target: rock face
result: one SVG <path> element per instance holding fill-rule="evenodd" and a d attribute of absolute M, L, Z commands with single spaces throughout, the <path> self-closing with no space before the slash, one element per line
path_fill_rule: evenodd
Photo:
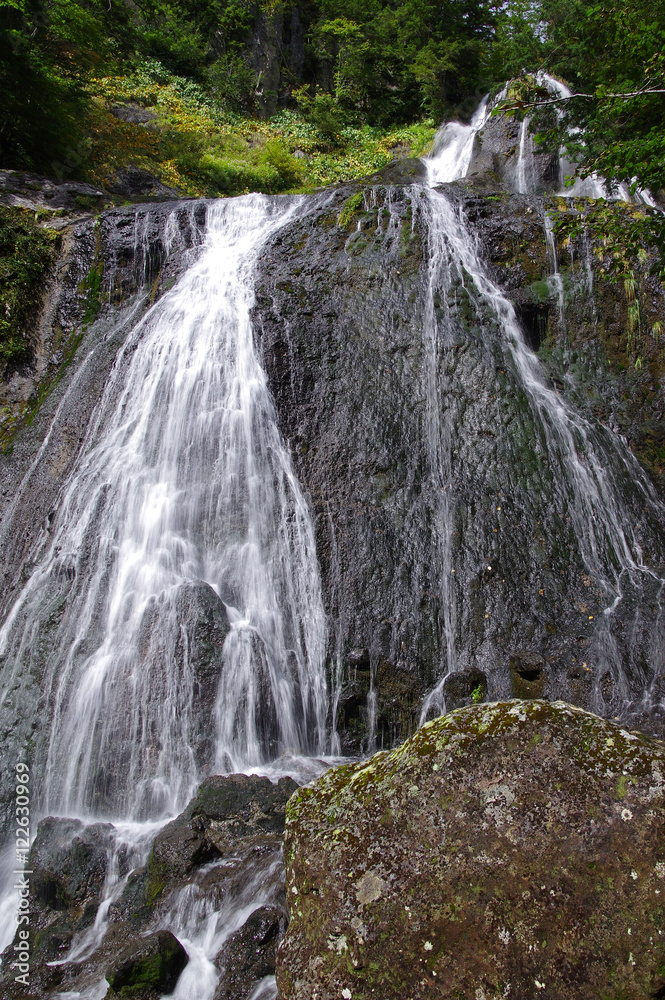
<path fill-rule="evenodd" d="M 440 997 L 586 1000 L 590 997 L 635 1000 L 665 996 L 665 823 L 665 745 L 561 703 L 515 701 L 463 709 L 429 723 L 397 750 L 334 770 L 296 794 L 288 805 L 285 845 L 291 923 L 279 952 L 277 977 L 281 1000 L 331 1000 L 339 998 L 398 1000 Z"/>
<path fill-rule="evenodd" d="M 645 336 L 643 369 L 625 362 L 626 301 L 604 269 L 602 246 L 583 234 L 564 247 L 556 237 L 563 300 L 558 296 L 546 231 L 547 214 L 574 216 L 581 208 L 534 196 L 517 196 L 474 180 L 447 186 L 449 243 L 441 248 L 431 193 L 418 184 L 391 186 L 371 180 L 370 187 L 341 187 L 272 239 L 259 262 L 255 324 L 282 429 L 314 513 L 325 609 L 330 623 L 328 657 L 336 720 L 344 747 L 392 746 L 418 726 L 424 701 L 434 691 L 433 714 L 450 707 L 440 680 L 449 672 L 470 675 L 460 683 L 468 699 L 483 674 L 489 700 L 515 697 L 563 699 L 602 715 L 628 717 L 651 732 L 664 732 L 659 694 L 647 714 L 642 692 L 663 683 L 661 597 L 652 582 L 665 574 L 663 516 L 645 500 L 656 492 L 616 433 L 619 429 L 659 483 L 658 434 L 662 434 L 665 388 L 662 348 Z M 455 260 L 455 219 L 464 216 L 485 274 L 513 307 L 528 357 L 538 356 L 549 413 L 537 412 L 497 315 Z M 585 432 L 615 484 L 618 506 L 580 514 L 596 486 L 576 492 L 571 452 L 558 451 L 552 429 L 560 399 L 588 423 Z M 641 537 L 646 572 L 628 573 L 606 590 L 618 548 L 607 540 L 623 519 L 623 538 Z M 665 314 L 663 289 L 644 267 L 645 325 Z M 583 551 L 590 524 L 604 524 L 595 570 Z"/>

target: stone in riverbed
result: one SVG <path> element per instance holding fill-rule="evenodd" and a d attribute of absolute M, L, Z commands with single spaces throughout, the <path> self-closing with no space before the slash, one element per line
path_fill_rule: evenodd
<path fill-rule="evenodd" d="M 141 997 L 153 991 L 157 993 L 168 993 L 173 991 L 180 975 L 188 961 L 187 953 L 175 936 L 170 931 L 159 931 L 142 939 L 130 946 L 120 957 L 116 965 L 109 970 L 106 977 L 111 989 L 111 995 L 117 994 L 124 997 Z"/>
<path fill-rule="evenodd" d="M 287 809 L 285 849 L 291 922 L 278 956 L 277 977 L 281 1000 L 371 1000 L 423 1000 L 428 997 L 528 1000 L 542 995 L 550 1000 L 643 1000 L 665 996 L 665 744 L 633 733 L 563 703 L 513 701 L 465 708 L 429 723 L 398 749 L 332 771 L 294 796 Z"/>
<path fill-rule="evenodd" d="M 242 927 L 229 937 L 222 950 L 215 960 L 222 972 L 213 1000 L 245 1000 L 252 995 L 259 982 L 267 976 L 274 974 L 277 948 L 283 936 L 287 923 L 286 912 L 279 906 L 269 905 L 260 907 L 253 912 Z"/>

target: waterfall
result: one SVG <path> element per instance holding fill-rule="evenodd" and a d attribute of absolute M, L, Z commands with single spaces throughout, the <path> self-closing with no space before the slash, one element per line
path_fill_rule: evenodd
<path fill-rule="evenodd" d="M 529 122 L 525 116 L 520 129 L 519 153 L 517 171 L 517 192 L 523 194 L 529 193 L 533 188 L 533 172 L 532 165 L 533 159 L 532 142 L 529 132 L 528 126 Z"/>
<path fill-rule="evenodd" d="M 184 806 L 203 776 L 243 769 L 279 777 L 296 758 L 340 751 L 334 726 L 342 691 L 346 635 L 342 609 L 343 565 L 329 504 L 328 523 L 332 630 L 332 738 L 327 747 L 328 694 L 324 664 L 328 637 L 312 519 L 280 429 L 251 324 L 257 261 L 269 239 L 319 205 L 317 199 L 248 196 L 207 204 L 207 240 L 197 260 L 129 333 L 83 435 L 82 447 L 0 633 L 0 706 L 8 715 L 21 709 L 12 702 L 16 679 L 24 672 L 39 678 L 42 699 L 31 754 L 35 762 L 32 819 L 51 814 L 112 821 L 103 896 L 93 923 L 77 935 L 62 963 L 88 960 L 104 937 L 110 907 L 118 900 L 131 871 L 145 864 L 156 831 Z M 454 530 L 459 509 L 457 439 L 466 423 L 489 423 L 502 404 L 486 383 L 499 371 L 529 413 L 515 434 L 533 428 L 532 452 L 547 470 L 546 499 L 566 527 L 562 546 L 573 545 L 604 603 L 593 637 L 627 704 L 633 696 L 612 632 L 613 615 L 629 590 L 661 606 L 665 582 L 645 559 L 636 506 L 646 522 L 662 523 L 665 509 L 623 440 L 580 414 L 550 385 L 536 356 L 525 344 L 515 310 L 485 267 L 469 223 L 451 193 L 435 187 L 465 177 L 491 104 L 484 98 L 469 125 L 449 124 L 440 131 L 427 166 L 430 186 L 410 188 L 411 225 L 372 189 L 363 207 L 381 207 L 380 224 L 399 246 L 424 223 L 428 261 L 414 265 L 409 303 L 423 287 L 422 358 L 408 390 L 417 396 L 424 443 L 431 589 L 436 591 L 441 658 L 422 706 L 421 721 L 445 710 L 445 677 L 469 665 L 461 642 L 473 584 L 494 569 L 482 546 L 460 546 Z M 219 902 L 208 877 L 219 860 L 197 868 L 188 885 L 169 897 L 151 929 L 170 929 L 181 939 L 191 959 L 174 992 L 175 1000 L 212 1000 L 220 976 L 213 959 L 258 905 L 274 903 L 281 865 L 278 844 L 250 866 L 237 857 L 238 879 Z M 377 747 L 377 651 L 369 642 L 370 688 L 367 698 L 367 749 Z M 482 358 L 460 393 L 454 358 L 465 337 Z M 520 132 L 518 182 L 526 194 L 532 183 L 527 121 Z M 499 648 L 498 629 L 482 608 L 480 652 Z M 8 938 L 15 899 L 0 897 L 0 937 Z M 552 231 L 547 232 L 562 315 L 564 303 Z M 322 762 L 311 759 L 296 765 L 305 781 L 317 775 Z M 274 979 L 266 977 L 253 998 L 275 998 Z M 635 497 L 626 504 L 620 479 L 631 481 Z M 104 981 L 94 984 L 87 1000 L 104 996 Z M 466 476 L 471 509 L 475 484 Z M 467 434 L 467 457 L 475 446 Z"/>
<path fill-rule="evenodd" d="M 546 241 L 551 271 L 549 278 L 550 287 L 554 290 L 557 300 L 559 323 L 561 331 L 565 333 L 565 304 L 563 278 L 559 270 L 558 259 L 555 236 L 552 218 L 546 213 L 544 219 L 544 225 Z"/>
<path fill-rule="evenodd" d="M 424 190 L 429 236 L 429 308 L 425 337 L 431 353 L 431 372 L 438 371 L 438 355 L 450 325 L 449 310 L 435 310 L 434 302 L 447 303 L 457 287 L 465 290 L 474 304 L 478 318 L 478 334 L 491 350 L 498 331 L 504 362 L 527 397 L 534 424 L 542 440 L 560 506 L 567 509 L 582 560 L 590 577 L 600 582 L 605 606 L 602 622 L 598 623 L 596 642 L 627 703 L 630 699 L 630 688 L 610 631 L 612 616 L 630 585 L 645 599 L 645 588 L 651 588 L 661 609 L 665 580 L 644 561 L 640 529 L 624 501 L 618 477 L 632 481 L 643 517 L 656 527 L 665 517 L 665 509 L 648 478 L 622 440 L 604 428 L 594 426 L 550 388 L 536 355 L 526 347 L 514 307 L 489 276 L 461 208 L 456 210 L 448 195 L 440 190 Z M 456 622 L 461 580 L 471 578 L 452 548 L 455 504 L 451 495 L 455 400 L 433 384 L 431 390 L 430 448 L 436 456 L 441 502 L 440 511 L 441 585 L 447 655 L 439 681 L 424 700 L 420 722 L 445 709 L 444 684 L 447 674 L 457 669 Z M 475 125 L 450 131 L 447 145 L 434 151 L 427 168 L 431 187 L 463 177 L 469 167 L 470 149 L 478 123 L 485 121 L 487 102 L 484 98 L 474 117 Z M 563 325 L 563 288 L 554 256 L 554 280 Z M 546 229 L 548 249 L 556 254 L 550 226 Z M 654 648 L 659 647 L 658 624 L 653 635 Z M 482 318 L 493 315 L 495 326 Z M 603 713 L 600 699 L 595 709 Z"/>
<path fill-rule="evenodd" d="M 278 428 L 264 373 L 255 354 L 249 311 L 253 303 L 252 266 L 264 241 L 299 210 L 301 201 L 279 201 L 257 195 L 209 205 L 207 247 L 202 257 L 140 323 L 124 347 L 88 430 L 79 466 L 66 487 L 44 551 L 0 633 L 5 675 L 43 656 L 47 740 L 43 773 L 36 779 L 41 810 L 135 819 L 175 812 L 187 800 L 203 769 L 215 764 L 229 770 L 255 765 L 285 750 L 323 751 L 327 703 L 323 661 L 326 633 L 311 520 Z M 227 636 L 213 663 L 196 664 L 197 622 L 213 615 Z M 206 748 L 202 728 L 215 732 L 214 748 Z M 197 703 L 197 693 L 207 686 L 211 704 Z"/>
<path fill-rule="evenodd" d="M 456 180 L 465 176 L 468 170 L 472 157 L 474 142 L 478 133 L 486 123 L 489 113 L 489 94 L 483 98 L 468 126 L 457 122 L 445 123 L 435 137 L 431 154 L 425 161 L 427 167 L 430 186 Z"/>
<path fill-rule="evenodd" d="M 45 814 L 110 818 L 115 824 L 102 903 L 93 926 L 74 942 L 65 961 L 82 960 L 97 947 L 106 929 L 106 913 L 125 883 L 118 876 L 117 854 L 131 841 L 135 867 L 144 863 L 158 827 L 183 807 L 203 775 L 215 771 L 266 769 L 279 754 L 324 753 L 328 704 L 324 668 L 326 628 L 312 522 L 277 423 L 264 372 L 256 354 L 250 317 L 255 261 L 267 239 L 304 208 L 304 199 L 278 199 L 252 195 L 207 205 L 207 241 L 201 257 L 139 323 L 125 343 L 87 430 L 77 466 L 66 485 L 36 564 L 0 631 L 4 704 L 17 674 L 29 664 L 41 670 L 44 710 L 33 794 L 33 821 Z M 196 909 L 176 899 L 172 925 L 188 946 L 192 964 L 179 987 L 179 996 L 212 996 L 218 976 L 210 960 L 220 942 L 255 906 L 251 878 L 241 900 L 228 899 L 222 916 L 204 899 Z M 0 909 L 11 909 L 11 892 Z M 5 937 L 14 932 L 3 919 Z"/>

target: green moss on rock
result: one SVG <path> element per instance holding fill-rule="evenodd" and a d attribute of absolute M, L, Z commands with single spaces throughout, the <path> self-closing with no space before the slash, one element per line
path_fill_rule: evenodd
<path fill-rule="evenodd" d="M 647 998 L 665 988 L 663 923 L 665 888 L 665 744 L 632 733 L 564 703 L 516 701 L 467 707 L 428 724 L 399 748 L 331 771 L 309 788 L 300 789 L 288 803 L 285 844 L 291 923 L 279 955 L 278 983 L 282 1000 L 380 997 L 384 1000 L 437 996 L 478 998 L 547 996 L 553 1000 L 598 997 Z"/>
<path fill-rule="evenodd" d="M 141 996 L 145 991 L 170 992 L 174 989 L 178 979 L 188 960 L 187 954 L 177 938 L 169 931 L 160 931 L 140 940 L 129 948 L 120 958 L 118 964 L 106 974 L 111 990 L 111 994 L 128 998 Z"/>

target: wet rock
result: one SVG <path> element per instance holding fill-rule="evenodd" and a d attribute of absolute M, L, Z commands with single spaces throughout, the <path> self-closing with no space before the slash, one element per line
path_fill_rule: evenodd
<path fill-rule="evenodd" d="M 203 835 L 202 831 L 195 827 L 181 816 L 170 823 L 159 833 L 154 842 L 151 858 L 151 865 L 167 873 L 169 879 L 174 881 L 186 877 L 197 866 L 213 859 L 218 853 Z"/>
<path fill-rule="evenodd" d="M 369 649 L 365 648 L 354 648 L 350 650 L 346 657 L 349 667 L 353 669 L 369 670 L 370 666 L 370 654 Z"/>
<path fill-rule="evenodd" d="M 232 848 L 240 839 L 280 835 L 284 826 L 286 803 L 298 786 L 291 778 L 283 777 L 274 785 L 268 778 L 242 774 L 234 774 L 226 776 L 214 776 L 203 782 L 196 797 L 187 808 L 184 815 L 191 818 L 192 823 L 201 823 L 207 839 L 221 852 Z"/>
<path fill-rule="evenodd" d="M 277 948 L 284 935 L 288 921 L 285 911 L 276 906 L 262 906 L 253 912 L 242 927 L 230 936 L 224 947 L 215 960 L 222 972 L 213 1000 L 247 1000 L 260 980 L 275 973 Z"/>
<path fill-rule="evenodd" d="M 106 976 L 113 994 L 138 997 L 149 995 L 151 990 L 157 993 L 169 993 L 173 991 L 180 975 L 188 961 L 187 953 L 175 936 L 170 931 L 159 931 L 134 943 L 120 957 L 117 963 L 108 970 Z"/>
<path fill-rule="evenodd" d="M 427 169 L 422 159 L 405 157 L 393 161 L 366 179 L 373 184 L 383 183 L 393 185 L 406 185 L 414 183 L 423 184 L 427 182 Z"/>
<path fill-rule="evenodd" d="M 519 698 L 530 699 L 542 698 L 546 688 L 545 661 L 542 656 L 531 651 L 515 651 L 510 657 L 511 680 L 514 696 Z"/>
<path fill-rule="evenodd" d="M 65 988 L 71 972 L 64 966 L 48 966 L 49 962 L 60 960 L 66 955 L 76 933 L 83 931 L 94 922 L 107 872 L 113 826 L 100 823 L 87 826 L 79 820 L 49 817 L 40 822 L 26 865 L 30 904 L 30 934 L 31 992 L 24 994 L 28 997 L 46 996 L 50 988 Z M 23 1000 L 20 984 L 15 984 L 10 968 L 0 988 L 3 997 Z M 12 949 L 19 942 L 18 934 L 3 955 L 3 972 L 14 957 Z"/>
<path fill-rule="evenodd" d="M 503 188 L 514 191 L 525 190 L 528 184 L 528 190 L 540 193 L 557 190 L 562 187 L 562 179 L 559 175 L 559 153 L 544 152 L 535 145 L 530 131 L 523 138 L 521 122 L 503 115 L 490 116 L 482 130 L 476 135 L 467 176 L 476 180 L 489 176 L 498 180 Z M 523 142 L 528 159 L 522 167 L 529 175 L 520 178 L 520 146 Z"/>
<path fill-rule="evenodd" d="M 477 669 L 471 669 L 467 671 L 456 671 L 449 674 L 445 679 L 443 688 L 447 712 L 476 703 L 484 701 L 487 690 L 487 679 L 485 674 Z"/>
<path fill-rule="evenodd" d="M 224 904 L 248 913 L 258 900 L 263 904 L 226 943 L 219 963 L 237 997 L 242 997 L 242 982 L 256 982 L 274 971 L 274 952 L 287 924 L 281 844 L 287 802 L 298 786 L 291 778 L 283 777 L 276 784 L 262 776 L 234 774 L 207 778 L 182 814 L 164 827 L 156 836 L 146 865 L 129 872 L 123 889 L 108 909 L 108 927 L 101 943 L 86 961 L 49 966 L 48 962 L 65 959 L 69 950 L 93 924 L 102 895 L 113 840 L 111 824 L 84 825 L 80 820 L 50 818 L 41 822 L 29 859 L 31 895 L 31 992 L 24 995 L 8 974 L 0 987 L 3 1000 L 38 1000 L 65 991 L 84 991 L 111 968 L 118 973 L 116 993 L 151 1000 L 174 987 L 143 985 L 140 993 L 121 993 L 131 987 L 122 978 L 135 960 L 150 964 L 142 951 L 137 959 L 133 949 L 137 939 L 154 941 L 155 957 L 150 966 L 166 976 L 170 961 L 162 968 L 160 938 L 142 938 L 169 910 L 180 892 L 190 885 L 217 910 Z M 122 851 L 115 856 L 121 878 L 128 871 L 129 861 Z M 11 945 L 4 958 L 11 957 Z"/>
<path fill-rule="evenodd" d="M 225 606 L 211 586 L 201 581 L 188 581 L 179 585 L 167 598 L 163 595 L 148 602 L 145 609 L 138 643 L 144 663 L 159 663 L 166 659 L 178 665 L 181 676 L 189 675 L 193 678 L 191 720 L 189 743 L 199 772 L 207 773 L 214 767 L 216 750 L 214 728 L 210 723 L 218 691 L 222 648 L 230 629 Z M 155 689 L 155 698 L 161 697 L 161 690 Z"/>
<path fill-rule="evenodd" d="M 572 528 L 578 517 L 571 489 L 571 467 L 554 446 L 547 420 L 542 424 L 507 348 L 505 329 L 452 263 L 430 294 L 428 196 L 419 187 L 370 187 L 342 186 L 310 213 L 282 230 L 259 260 L 254 320 L 283 435 L 290 442 L 295 469 L 312 505 L 330 640 L 331 687 L 338 684 L 337 726 L 342 746 L 350 752 L 391 745 L 412 733 L 419 722 L 424 697 L 433 693 L 432 713 L 441 712 L 445 674 L 483 667 L 490 701 L 513 696 L 561 698 L 610 717 L 629 717 L 651 732 L 663 723 L 656 709 L 643 712 L 643 696 L 659 676 L 659 594 L 647 573 L 632 577 L 617 605 L 596 571 L 591 584 L 583 531 Z M 475 177 L 446 186 L 445 194 L 466 217 L 481 250 L 486 272 L 514 307 L 523 342 L 543 365 L 543 380 L 588 421 L 590 437 L 616 483 L 622 515 L 643 526 L 648 562 L 658 576 L 665 554 L 662 520 L 638 498 L 638 472 L 625 474 L 633 459 L 597 419 L 610 410 L 621 433 L 646 434 L 647 421 L 625 403 L 649 384 L 662 417 L 665 379 L 624 364 L 614 367 L 599 340 L 620 341 L 628 322 L 621 296 L 610 282 L 582 237 L 557 251 L 579 352 L 570 352 L 570 321 L 562 325 L 545 226 L 545 212 L 574 210 L 536 195 L 516 195 Z M 526 649 L 544 660 L 541 682 L 521 678 L 510 658 Z M 664 469 L 655 428 L 645 439 L 655 464 Z M 662 291 L 652 288 L 653 323 L 665 307 Z M 370 661 L 349 659 L 351 649 L 367 649 Z M 603 311 L 594 315 L 589 274 Z M 656 373 L 655 340 L 644 338 Z M 435 317 L 434 348 L 424 333 Z"/>
<path fill-rule="evenodd" d="M 157 116 L 154 112 L 132 101 L 119 105 L 110 108 L 110 113 L 118 119 L 131 124 L 147 124 L 155 120 Z"/>
<path fill-rule="evenodd" d="M 277 981 L 282 1000 L 322 1000 L 444 996 L 531 998 L 543 994 L 555 1000 L 587 1000 L 591 996 L 657 997 L 665 988 L 665 943 L 656 934 L 663 921 L 665 882 L 665 745 L 562 703 L 512 701 L 463 709 L 429 723 L 397 750 L 334 770 L 295 795 L 288 806 L 285 845 L 291 923 L 278 954 Z"/>
<path fill-rule="evenodd" d="M 270 851 L 279 844 L 284 825 L 286 803 L 298 786 L 291 778 L 283 777 L 274 785 L 268 778 L 253 775 L 234 774 L 227 776 L 212 776 L 202 783 L 196 796 L 181 815 L 162 830 L 155 840 L 145 874 L 136 885 L 128 885 L 118 905 L 113 910 L 114 920 L 128 913 L 150 913 L 158 900 L 165 900 L 171 892 L 189 878 L 194 870 L 223 855 L 245 851 Z M 225 879 L 225 869 L 219 868 L 216 878 Z"/>
<path fill-rule="evenodd" d="M 63 213 L 70 217 L 86 215 L 94 210 L 99 211 L 110 200 L 105 192 L 87 183 L 67 180 L 56 180 L 17 170 L 0 170 L 0 204 L 27 209 L 31 211 L 45 211 Z"/>
<path fill-rule="evenodd" d="M 37 927 L 42 926 L 53 911 L 62 912 L 77 908 L 82 911 L 87 903 L 98 898 L 105 881 L 112 828 L 111 824 L 96 824 L 87 826 L 79 820 L 50 817 L 39 822 L 37 834 L 30 851 L 28 867 L 33 873 L 30 880 L 35 921 Z"/>

